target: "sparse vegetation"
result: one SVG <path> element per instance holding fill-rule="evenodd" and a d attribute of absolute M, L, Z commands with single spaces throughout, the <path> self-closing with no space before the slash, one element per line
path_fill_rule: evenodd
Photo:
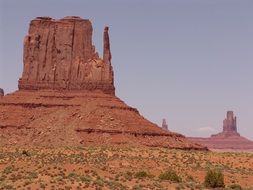
<path fill-rule="evenodd" d="M 168 180 L 174 182 L 181 182 L 182 180 L 183 179 L 179 176 L 177 174 L 174 170 L 170 169 L 168 169 L 168 170 L 164 172 L 159 175 L 159 179 L 164 180 Z"/>
<path fill-rule="evenodd" d="M 219 170 L 215 169 L 209 169 L 206 174 L 204 183 L 206 187 L 210 188 L 214 188 L 225 187 L 224 181 L 224 177 L 223 173 Z"/>
<path fill-rule="evenodd" d="M 136 172 L 135 175 L 136 178 L 149 178 L 154 177 L 152 175 L 145 171 L 138 171 L 140 172 Z"/>
<path fill-rule="evenodd" d="M 242 187 L 238 184 L 233 184 L 229 186 L 230 189 L 235 190 L 242 190 Z"/>
<path fill-rule="evenodd" d="M 216 175 L 212 173 L 208 179 L 217 179 L 213 176 L 225 176 L 227 189 L 233 189 L 237 190 L 253 188 L 252 178 L 253 174 L 253 156 L 249 153 L 219 153 L 195 151 L 171 150 L 163 148 L 128 147 L 112 146 L 104 146 L 98 147 L 94 146 L 82 147 L 60 147 L 56 148 L 42 147 L 26 147 L 26 151 L 29 156 L 24 153 L 22 148 L 8 146 L 4 147 L 0 147 L 0 189 L 101 189 L 120 189 L 124 190 L 137 189 L 169 189 L 188 189 L 192 190 L 199 189 L 205 189 L 203 182 L 203 176 L 205 176 L 208 167 L 212 171 L 217 168 L 224 173 Z M 214 185 L 208 185 L 208 187 L 215 186 L 223 186 L 221 182 Z"/>

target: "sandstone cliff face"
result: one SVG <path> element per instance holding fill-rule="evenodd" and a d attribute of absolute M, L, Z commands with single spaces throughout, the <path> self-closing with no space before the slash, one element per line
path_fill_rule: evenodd
<path fill-rule="evenodd" d="M 60 20 L 56 20 L 46 17 L 39 17 L 31 22 L 29 32 L 24 41 L 24 68 L 22 77 L 19 81 L 19 90 L 0 99 L 0 144 L 39 145 L 44 145 L 48 146 L 57 145 L 63 146 L 86 145 L 93 144 L 97 145 L 124 144 L 138 146 L 140 145 L 172 148 L 206 150 L 206 147 L 192 143 L 182 135 L 168 131 L 162 129 L 139 114 L 138 110 L 127 105 L 114 95 L 113 75 L 108 27 L 105 27 L 104 34 L 104 44 L 103 59 L 99 58 L 92 43 L 92 26 L 90 21 L 82 19 L 78 17 L 66 17 Z"/>
<path fill-rule="evenodd" d="M 104 55 L 103 59 L 99 58 L 98 53 L 96 53 L 95 48 L 92 44 L 92 23 L 88 20 L 82 19 L 79 17 L 66 17 L 59 20 L 55 20 L 48 17 L 38 17 L 31 21 L 28 34 L 24 40 L 24 52 L 23 59 L 24 67 L 22 77 L 19 81 L 19 89 L 25 89 L 29 90 L 33 89 L 53 89 L 76 90 L 100 90 L 108 94 L 114 94 L 115 90 L 113 82 L 113 72 L 111 64 L 110 45 L 109 40 L 108 27 L 105 28 L 104 35 Z"/>

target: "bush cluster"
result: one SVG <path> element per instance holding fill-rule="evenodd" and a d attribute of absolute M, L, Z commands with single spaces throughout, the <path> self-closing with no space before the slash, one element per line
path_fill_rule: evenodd
<path fill-rule="evenodd" d="M 224 176 L 220 170 L 216 170 L 216 169 L 211 170 L 209 169 L 206 174 L 204 183 L 207 188 L 214 188 L 225 187 L 224 180 Z"/>
<path fill-rule="evenodd" d="M 174 182 L 182 182 L 182 181 L 181 177 L 177 175 L 177 173 L 173 170 L 170 169 L 164 172 L 159 175 L 159 179 L 164 180 L 168 180 Z"/>

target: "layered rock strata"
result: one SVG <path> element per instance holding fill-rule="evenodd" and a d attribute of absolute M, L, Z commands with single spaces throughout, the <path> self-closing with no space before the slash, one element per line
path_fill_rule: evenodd
<path fill-rule="evenodd" d="M 129 106 L 118 98 L 112 95 L 99 92 L 55 91 L 57 90 L 38 90 L 34 91 L 26 90 L 21 90 L 7 95 L 0 99 L 0 144 L 36 145 L 57 146 L 103 145 L 121 145 L 162 147 L 184 149 L 188 149 L 207 150 L 203 146 L 195 144 L 186 139 L 183 135 L 163 130 L 153 123 L 141 116 L 137 109 Z"/>
<path fill-rule="evenodd" d="M 111 57 L 108 27 L 105 27 L 104 34 L 104 55 L 101 60 L 98 55 L 92 42 L 92 25 L 90 21 L 79 17 L 66 17 L 59 20 L 55 20 L 48 17 L 38 17 L 31 21 L 28 34 L 24 40 L 24 50 L 23 59 L 24 67 L 22 76 L 19 81 L 19 89 L 22 90 L 50 89 L 77 90 L 99 90 L 109 94 L 114 94 L 115 90 L 113 82 L 113 72 L 111 64 Z"/>
<path fill-rule="evenodd" d="M 115 96 L 114 92 L 113 77 L 113 70 L 111 64 L 111 56 L 109 36 L 108 32 L 109 28 L 105 26 L 104 33 L 104 44 L 103 59 L 99 58 L 92 43 L 92 29 L 91 22 L 77 17 L 66 17 L 57 21 L 47 17 L 39 17 L 31 21 L 29 32 L 24 41 L 24 68 L 22 77 L 19 81 L 19 91 L 7 95 L 0 99 L 0 144 L 39 145 L 55 146 L 92 145 L 122 144 L 135 146 L 139 145 L 186 149 L 208 150 L 206 147 L 193 143 L 186 139 L 183 135 L 163 130 L 155 124 L 142 117 L 137 109 L 129 106 Z"/>

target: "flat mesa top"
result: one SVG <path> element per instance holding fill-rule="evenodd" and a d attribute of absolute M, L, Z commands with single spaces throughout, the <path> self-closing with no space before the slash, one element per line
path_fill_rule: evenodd
<path fill-rule="evenodd" d="M 92 34 L 93 30 L 91 21 L 77 16 L 68 16 L 61 19 L 53 19 L 50 17 L 37 17 L 30 22 L 28 33 L 25 37 L 24 42 L 23 64 L 24 64 L 22 76 L 19 81 L 19 90 L 38 90 L 43 89 L 66 90 L 77 90 L 100 91 L 113 95 L 115 94 L 115 90 L 113 78 L 113 69 L 111 63 L 111 57 L 108 27 L 105 27 L 103 34 L 104 49 L 102 58 L 100 58 L 92 41 Z"/>
<path fill-rule="evenodd" d="M 70 20 L 74 20 L 85 21 L 89 21 L 89 19 L 82 19 L 81 17 L 77 16 L 67 16 L 63 18 L 58 20 L 56 19 L 50 18 L 52 17 L 45 16 L 41 16 L 39 17 L 35 17 L 37 18 L 33 20 L 37 20 L 52 21 L 57 21 Z"/>

